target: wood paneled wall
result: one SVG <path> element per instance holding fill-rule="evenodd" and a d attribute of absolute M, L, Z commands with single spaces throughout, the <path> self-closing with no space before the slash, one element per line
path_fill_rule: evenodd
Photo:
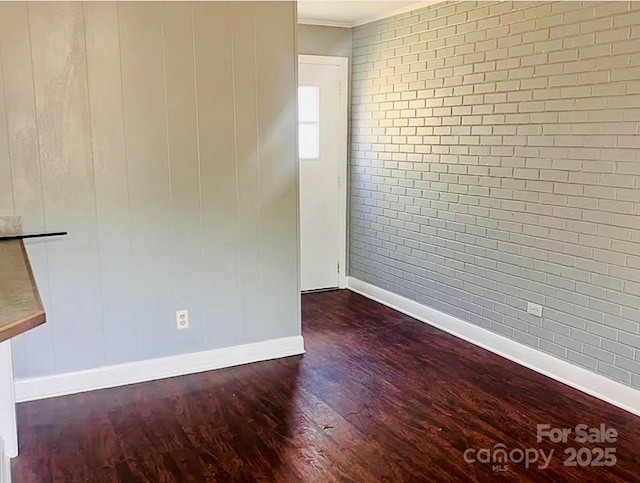
<path fill-rule="evenodd" d="M 0 3 L 0 215 L 22 215 L 25 230 L 64 229 L 71 233 L 63 239 L 29 243 L 28 249 L 48 313 L 49 323 L 13 342 L 17 377 L 41 376 L 299 334 L 296 119 L 295 114 L 295 5 L 291 2 L 175 2 Z M 178 332 L 174 318 L 177 309 L 190 309 L 190 329 Z"/>

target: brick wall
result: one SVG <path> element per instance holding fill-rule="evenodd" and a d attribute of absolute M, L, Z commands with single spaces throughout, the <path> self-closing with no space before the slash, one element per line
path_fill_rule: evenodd
<path fill-rule="evenodd" d="M 441 4 L 353 29 L 353 71 L 350 258 L 351 275 L 640 389 L 640 62 L 640 2 L 515 2 L 493 3 L 462 2 Z M 526 314 L 527 300 L 544 306 L 543 319 Z"/>

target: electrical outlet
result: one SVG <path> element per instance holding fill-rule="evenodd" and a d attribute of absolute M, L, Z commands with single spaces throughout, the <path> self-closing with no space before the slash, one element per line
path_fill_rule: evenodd
<path fill-rule="evenodd" d="M 542 306 L 529 302 L 527 306 L 527 311 L 528 313 L 537 317 L 542 317 L 542 310 L 543 310 Z"/>
<path fill-rule="evenodd" d="M 187 329 L 189 328 L 189 315 L 188 310 L 181 310 L 176 312 L 176 316 L 177 328 L 178 330 Z"/>

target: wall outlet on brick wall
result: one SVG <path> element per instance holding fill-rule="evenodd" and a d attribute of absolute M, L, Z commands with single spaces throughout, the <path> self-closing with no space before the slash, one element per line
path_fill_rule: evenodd
<path fill-rule="evenodd" d="M 527 306 L 527 311 L 528 313 L 537 317 L 542 317 L 542 306 L 529 302 Z"/>

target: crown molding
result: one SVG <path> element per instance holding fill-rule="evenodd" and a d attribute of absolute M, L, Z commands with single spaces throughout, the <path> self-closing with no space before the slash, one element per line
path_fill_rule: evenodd
<path fill-rule="evenodd" d="M 413 3 L 409 5 L 380 14 L 352 22 L 346 22 L 326 20 L 303 18 L 298 18 L 298 24 L 334 27 L 343 28 L 353 28 L 387 18 L 393 17 L 399 15 L 432 5 L 446 1 L 444 0 L 428 0 Z"/>
<path fill-rule="evenodd" d="M 321 26 L 327 27 L 346 28 L 352 28 L 353 24 L 350 22 L 331 21 L 314 19 L 298 18 L 298 24 L 304 25 Z"/>
<path fill-rule="evenodd" d="M 399 15 L 432 5 L 446 1 L 444 0 L 428 0 L 426 1 L 422 1 L 416 2 L 406 6 L 396 9 L 377 15 L 353 22 L 352 23 L 351 27 L 356 27 L 370 23 L 387 18 L 393 17 Z"/>

